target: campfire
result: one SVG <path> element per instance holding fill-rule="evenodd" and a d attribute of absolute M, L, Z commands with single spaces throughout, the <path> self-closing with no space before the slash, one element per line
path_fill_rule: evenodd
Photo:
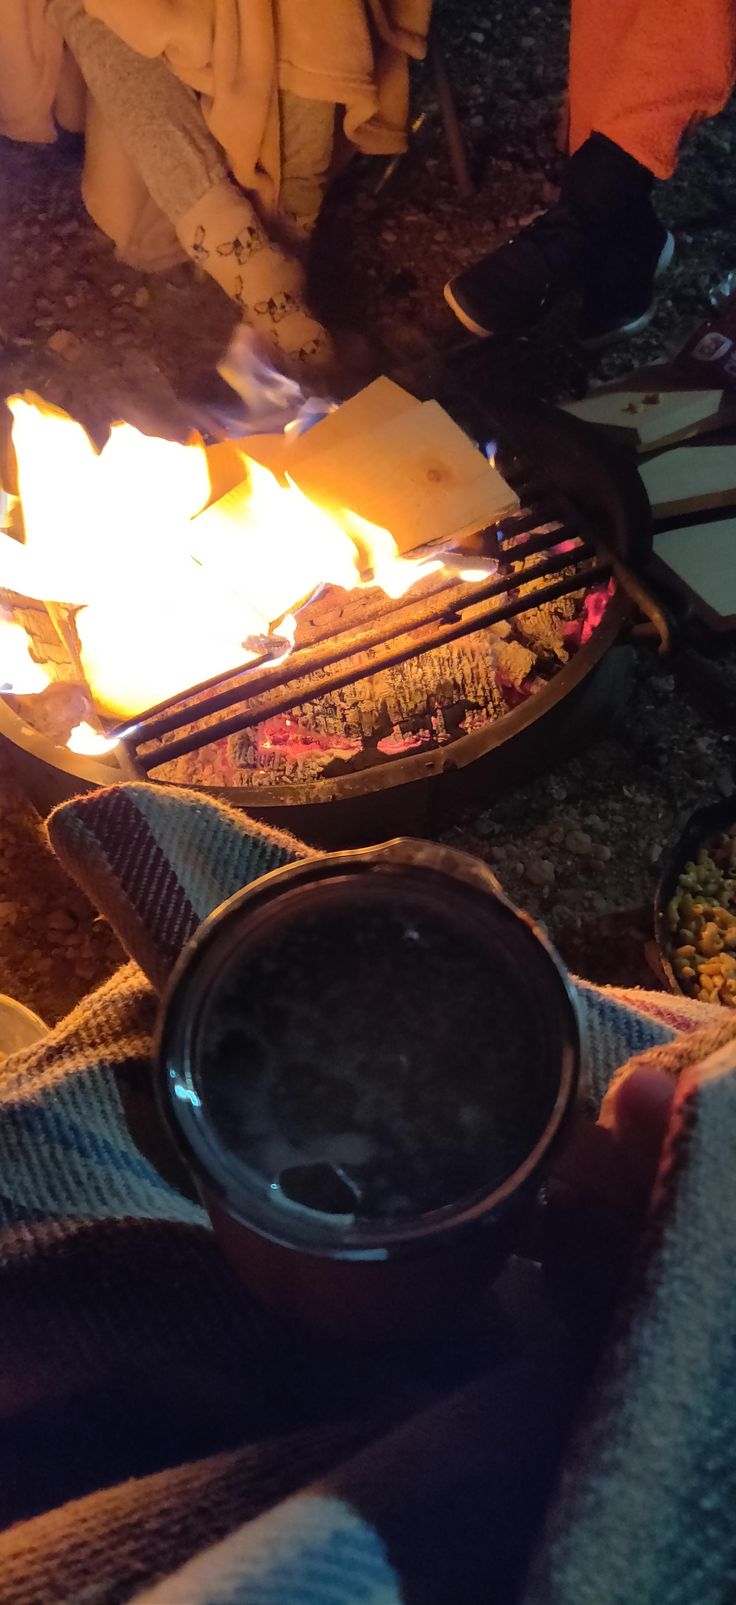
<path fill-rule="evenodd" d="M 116 424 L 99 452 L 79 423 L 30 395 L 10 399 L 16 475 L 0 540 L 0 691 L 24 726 L 69 752 L 109 758 L 112 772 L 225 790 L 257 806 L 276 794 L 304 801 L 304 789 L 325 795 L 394 784 L 388 773 L 421 761 L 424 775 L 467 761 L 463 749 L 539 700 L 557 678 L 570 673 L 604 623 L 617 590 L 610 563 L 572 523 L 540 504 L 530 508 L 475 444 L 435 403 L 421 404 L 384 380 L 304 431 L 297 416 L 286 430 L 209 448 L 197 437 L 185 444 L 144 436 L 128 424 Z"/>

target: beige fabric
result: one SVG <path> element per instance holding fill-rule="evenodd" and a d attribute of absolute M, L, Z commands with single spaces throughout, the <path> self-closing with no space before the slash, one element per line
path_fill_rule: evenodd
<path fill-rule="evenodd" d="M 393 153 L 405 147 L 408 98 L 408 57 L 420 58 L 424 54 L 431 0 L 85 0 L 85 8 L 139 53 L 149 57 L 164 55 L 175 74 L 203 96 L 203 110 L 212 133 L 223 147 L 235 178 L 270 206 L 278 199 L 281 175 L 278 91 L 344 106 L 344 133 L 367 154 Z M 69 100 L 69 79 L 61 39 L 46 17 L 46 0 L 0 0 L 0 133 L 14 139 L 49 141 L 55 137 L 53 115 L 63 91 Z M 103 113 L 97 108 L 88 113 L 84 199 L 93 217 L 117 244 L 120 256 L 139 267 L 164 267 L 179 257 L 173 233 L 152 205 L 133 166 L 105 132 Z M 84 126 L 77 94 L 73 126 Z"/>
<path fill-rule="evenodd" d="M 90 214 L 99 227 L 116 244 L 118 256 L 130 266 L 147 271 L 166 271 L 187 258 L 177 238 L 173 226 L 149 195 L 134 166 L 93 98 L 88 95 L 86 106 L 85 160 L 82 184 L 83 199 Z"/>
<path fill-rule="evenodd" d="M 0 132 L 11 139 L 41 143 L 54 141 L 55 136 L 53 109 L 61 68 L 62 48 L 59 36 L 45 26 L 45 0 L 4 0 L 0 9 Z"/>

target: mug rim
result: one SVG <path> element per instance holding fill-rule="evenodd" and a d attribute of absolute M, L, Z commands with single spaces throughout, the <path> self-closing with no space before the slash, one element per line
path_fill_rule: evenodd
<path fill-rule="evenodd" d="M 206 1201 L 207 1195 L 236 1222 L 281 1247 L 331 1260 L 383 1259 L 412 1251 L 429 1240 L 440 1241 L 487 1218 L 503 1215 L 527 1188 L 556 1143 L 576 1094 L 580 1063 L 580 1038 L 575 993 L 569 976 L 545 932 L 507 897 L 487 864 L 455 848 L 408 838 L 398 838 L 378 846 L 308 856 L 277 868 L 227 898 L 207 916 L 180 953 L 161 1001 L 154 1054 L 157 1101 L 165 1124 Z M 177 1070 L 173 1063 L 191 1043 L 202 965 L 240 922 L 244 911 L 252 912 L 301 882 L 311 883 L 380 867 L 397 871 L 421 868 L 437 878 L 451 877 L 493 898 L 497 914 L 516 925 L 535 949 L 549 980 L 541 1004 L 555 1020 L 561 1048 L 558 1082 L 553 1104 L 531 1150 L 503 1181 L 405 1221 L 360 1223 L 348 1240 L 329 1233 L 329 1222 L 341 1219 L 296 1205 L 296 1213 L 275 1207 L 265 1223 L 245 1180 L 242 1162 L 227 1163 L 227 1150 L 222 1140 L 207 1142 L 208 1127 L 200 1116 L 190 1068 Z M 314 1241 L 305 1240 L 298 1223 L 313 1227 Z M 206 1153 L 219 1162 L 207 1164 Z"/>

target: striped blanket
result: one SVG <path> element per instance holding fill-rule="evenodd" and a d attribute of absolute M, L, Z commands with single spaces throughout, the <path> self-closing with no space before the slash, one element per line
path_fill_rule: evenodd
<path fill-rule="evenodd" d="M 736 1289 L 736 1053 L 733 1016 L 657 993 L 606 991 L 576 982 L 591 1106 L 595 1109 L 613 1079 L 644 1058 L 681 1076 L 667 1146 L 638 1261 L 595 1361 L 540 1310 L 540 1343 L 498 1299 L 482 1329 L 465 1340 L 366 1352 L 292 1333 L 255 1306 L 221 1262 L 205 1217 L 156 1118 L 151 1089 L 150 1046 L 159 991 L 182 945 L 207 913 L 239 887 L 309 849 L 197 794 L 126 784 L 63 806 L 49 820 L 49 839 L 60 858 L 116 929 L 132 960 L 41 1043 L 7 1061 L 0 1082 L 0 1423 L 9 1475 L 0 1481 L 0 1605 L 114 1605 L 127 1599 L 173 1605 L 399 1605 L 468 1605 L 477 1599 L 549 1605 L 731 1605 L 736 1597 Z"/>

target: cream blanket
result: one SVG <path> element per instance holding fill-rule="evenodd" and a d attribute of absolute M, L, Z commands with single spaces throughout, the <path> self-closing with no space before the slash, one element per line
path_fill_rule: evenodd
<path fill-rule="evenodd" d="M 391 154 L 405 147 L 408 103 L 408 58 L 421 59 L 425 50 L 431 0 L 85 0 L 86 9 L 144 57 L 164 57 L 178 78 L 201 94 L 203 111 L 213 135 L 223 147 L 235 178 L 269 205 L 277 201 L 280 180 L 279 89 L 344 107 L 343 131 L 350 142 L 367 154 Z M 86 132 L 85 202 L 96 221 L 115 241 L 122 256 L 140 267 L 166 266 L 181 253 L 106 124 L 103 111 L 91 103 L 57 32 L 46 19 L 46 0 L 2 0 L 0 7 L 0 133 L 14 139 L 47 142 L 55 139 L 55 123 Z"/>

